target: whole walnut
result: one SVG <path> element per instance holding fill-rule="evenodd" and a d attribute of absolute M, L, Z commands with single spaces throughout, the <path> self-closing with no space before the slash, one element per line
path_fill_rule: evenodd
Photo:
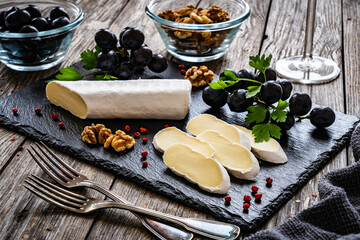
<path fill-rule="evenodd" d="M 206 85 L 214 79 L 214 73 L 205 66 L 200 66 L 199 68 L 196 66 L 194 66 L 187 70 L 187 71 L 185 75 L 185 79 L 187 79 L 191 82 L 192 86 L 198 87 L 200 86 L 204 86 Z"/>
<path fill-rule="evenodd" d="M 96 130 L 91 126 L 86 126 L 83 131 L 81 135 L 83 141 L 88 144 L 97 144 L 96 134 Z"/>

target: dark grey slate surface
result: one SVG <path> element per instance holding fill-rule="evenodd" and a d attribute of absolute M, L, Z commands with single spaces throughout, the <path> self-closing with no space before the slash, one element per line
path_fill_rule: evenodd
<path fill-rule="evenodd" d="M 186 121 L 191 118 L 205 112 L 212 114 L 230 123 L 244 125 L 245 114 L 233 113 L 226 106 L 218 110 L 211 109 L 201 100 L 201 89 L 193 90 L 190 114 L 185 120 L 179 121 L 157 120 L 81 120 L 70 113 L 58 107 L 51 105 L 47 99 L 44 90 L 46 85 L 42 80 L 4 98 L 0 99 L 0 124 L 23 134 L 36 140 L 40 140 L 57 149 L 135 182 L 143 186 L 196 209 L 209 213 L 218 219 L 239 225 L 243 231 L 255 230 L 259 225 L 265 221 L 305 183 L 313 175 L 342 149 L 348 141 L 358 119 L 357 117 L 336 112 L 336 120 L 334 124 L 325 130 L 319 130 L 312 126 L 307 119 L 297 123 L 280 141 L 289 159 L 288 163 L 281 165 L 260 162 L 261 171 L 254 181 L 241 180 L 231 177 L 231 187 L 228 193 L 233 199 L 230 205 L 224 205 L 224 195 L 211 194 L 204 191 L 168 170 L 161 158 L 161 154 L 156 151 L 151 144 L 153 136 L 166 124 L 185 130 Z M 151 131 L 137 139 L 137 143 L 133 149 L 125 153 L 117 153 L 112 150 L 106 150 L 101 146 L 89 146 L 82 142 L 80 135 L 84 127 L 92 123 L 102 123 L 113 130 L 123 129 L 126 124 L 132 127 L 131 135 L 141 127 L 145 127 Z M 172 62 L 167 71 L 160 74 L 155 74 L 146 70 L 142 75 L 143 78 L 183 78 L 176 64 Z M 251 194 L 251 185 L 257 185 L 263 196 L 260 203 L 255 203 L 252 199 L 249 211 L 245 213 L 242 209 L 244 194 Z M 147 160 L 149 164 L 148 168 L 142 168 L 140 153 L 146 149 L 149 153 Z M 52 112 L 58 114 L 60 121 L 64 122 L 66 128 L 60 129 L 51 117 Z M 274 181 L 272 187 L 266 187 L 265 177 L 271 177 Z M 39 117 L 33 110 L 38 107 L 42 109 L 42 113 Z M 147 137 L 149 141 L 145 146 L 141 142 L 141 137 Z M 19 110 L 19 114 L 15 117 L 11 110 L 15 107 Z"/>

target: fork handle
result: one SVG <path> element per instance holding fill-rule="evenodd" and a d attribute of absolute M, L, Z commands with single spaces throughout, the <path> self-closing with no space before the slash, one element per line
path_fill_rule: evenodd
<path fill-rule="evenodd" d="M 189 232 L 183 230 L 161 222 L 144 217 L 133 212 L 134 215 L 140 220 L 143 225 L 157 237 L 162 240 L 190 240 L 193 238 L 193 234 Z M 97 183 L 89 180 L 83 180 L 82 184 L 99 192 L 103 194 L 109 198 L 117 202 L 121 202 L 127 204 L 131 204 L 130 202 L 114 194 L 110 191 Z"/>
<path fill-rule="evenodd" d="M 148 209 L 143 208 L 129 204 L 125 204 L 111 201 L 102 201 L 95 204 L 94 208 L 117 208 L 129 210 L 138 213 L 172 222 L 181 226 L 188 230 L 201 235 L 214 239 L 234 239 L 238 236 L 240 232 L 240 228 L 235 225 L 222 222 L 202 219 L 190 218 L 185 218 L 174 216 L 156 211 Z"/>

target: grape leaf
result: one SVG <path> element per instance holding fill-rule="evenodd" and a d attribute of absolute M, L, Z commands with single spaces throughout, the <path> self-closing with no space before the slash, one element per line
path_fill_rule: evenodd
<path fill-rule="evenodd" d="M 264 121 L 266 117 L 266 115 L 267 111 L 269 110 L 262 106 L 256 105 L 257 106 L 252 106 L 248 107 L 248 113 L 245 119 L 245 122 L 250 123 L 257 122 L 255 123 L 260 123 Z"/>
<path fill-rule="evenodd" d="M 216 82 L 209 83 L 209 86 L 213 89 L 217 89 L 217 90 L 226 88 L 233 85 L 239 81 L 227 81 L 219 80 Z"/>
<path fill-rule="evenodd" d="M 277 122 L 285 122 L 287 117 L 287 112 L 285 110 L 289 105 L 289 103 L 280 99 L 277 106 L 276 107 L 270 115 L 271 118 Z"/>
<path fill-rule="evenodd" d="M 84 75 L 80 74 L 74 67 L 68 67 L 58 70 L 61 72 L 55 76 L 56 79 L 61 80 L 70 81 L 79 80 L 83 79 Z"/>
<path fill-rule="evenodd" d="M 261 88 L 261 84 L 260 86 L 249 86 L 247 89 L 246 96 L 245 94 L 246 98 L 250 98 L 253 97 L 260 92 Z"/>
<path fill-rule="evenodd" d="M 270 136 L 275 138 L 280 139 L 281 135 L 281 128 L 274 124 L 268 123 L 264 123 L 266 124 L 259 124 L 255 125 L 252 129 L 252 132 L 255 137 L 255 142 L 260 143 L 258 142 L 268 141 L 270 138 Z"/>
<path fill-rule="evenodd" d="M 250 58 L 249 65 L 254 68 L 264 73 L 265 73 L 266 69 L 270 66 L 271 58 L 272 60 L 272 56 L 271 54 L 267 57 L 266 58 L 264 53 L 261 57 L 258 55 L 254 56 L 250 56 Z"/>
<path fill-rule="evenodd" d="M 89 49 L 81 53 L 81 62 L 84 63 L 84 69 L 89 70 L 90 70 L 97 67 L 97 57 L 99 53 L 101 50 L 99 52 L 99 47 L 96 46 L 95 49 L 95 51 Z"/>

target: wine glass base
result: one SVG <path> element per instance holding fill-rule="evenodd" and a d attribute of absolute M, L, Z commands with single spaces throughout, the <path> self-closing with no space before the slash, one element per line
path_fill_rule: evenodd
<path fill-rule="evenodd" d="M 319 84 L 329 82 L 337 78 L 340 72 L 340 69 L 337 64 L 333 61 L 322 57 L 314 56 L 313 55 L 312 59 L 306 57 L 304 61 L 302 56 L 294 56 L 278 60 L 275 65 L 275 69 L 277 73 L 280 77 L 288 79 L 294 82 L 305 84 Z"/>

